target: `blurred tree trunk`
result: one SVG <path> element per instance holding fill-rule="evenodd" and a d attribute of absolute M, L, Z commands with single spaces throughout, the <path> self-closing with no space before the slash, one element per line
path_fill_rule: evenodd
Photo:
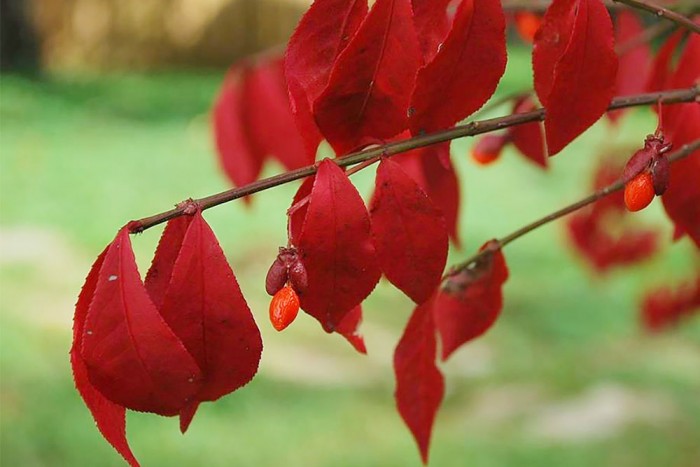
<path fill-rule="evenodd" d="M 4 71 L 17 71 L 32 72 L 38 70 L 38 50 L 34 28 L 28 16 L 25 1 L 21 0 L 0 0 L 0 68 Z"/>

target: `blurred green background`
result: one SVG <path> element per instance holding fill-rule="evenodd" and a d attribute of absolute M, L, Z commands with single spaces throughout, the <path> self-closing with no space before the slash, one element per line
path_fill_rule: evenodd
<path fill-rule="evenodd" d="M 73 303 L 93 259 L 126 221 L 159 212 L 188 197 L 200 197 L 229 187 L 214 158 L 208 111 L 225 71 L 219 69 L 207 72 L 54 73 L 35 76 L 3 74 L 0 87 L 0 317 L 0 464 L 10 466 L 121 466 L 123 461 L 102 438 L 73 386 L 68 360 Z M 700 319 L 658 336 L 645 335 L 638 323 L 638 298 L 644 289 L 689 275 L 697 258 L 688 240 L 670 245 L 671 229 L 658 201 L 638 216 L 644 224 L 657 224 L 664 233 L 664 249 L 653 261 L 598 277 L 569 249 L 561 224 L 549 225 L 507 247 L 506 256 L 511 270 L 502 317 L 490 333 L 459 351 L 445 366 L 447 394 L 432 435 L 431 466 L 698 466 L 700 456 Z M 325 335 L 315 321 L 303 314 L 285 333 L 275 333 L 268 322 L 264 274 L 286 237 L 284 213 L 296 188 L 291 184 L 256 195 L 250 209 L 239 201 L 218 207 L 206 214 L 229 258 L 262 331 L 265 347 L 259 375 L 249 385 L 217 402 L 203 405 L 186 436 L 179 434 L 177 420 L 130 412 L 127 427 L 132 448 L 144 466 L 280 466 L 416 466 L 421 464 L 411 436 L 394 409 L 391 355 L 412 307 L 401 294 L 383 281 L 366 303 L 363 328 L 369 355 L 361 357 L 338 335 Z M 649 111 L 631 112 L 617 128 L 602 121 L 553 160 L 549 172 L 543 172 L 509 149 L 494 166 L 478 167 L 468 160 L 470 140 L 455 141 L 452 152 L 462 184 L 461 251 L 451 251 L 450 263 L 467 257 L 486 240 L 504 234 L 588 192 L 593 163 L 600 154 L 628 153 L 657 125 Z M 513 43 L 507 73 L 497 93 L 503 95 L 530 87 L 529 51 Z M 143 272 L 146 268 L 161 229 L 156 228 L 132 239 Z M 364 194 L 371 192 L 371 169 L 353 177 Z M 508 110 L 498 107 L 481 116 L 497 116 Z M 268 164 L 266 176 L 282 169 Z"/>

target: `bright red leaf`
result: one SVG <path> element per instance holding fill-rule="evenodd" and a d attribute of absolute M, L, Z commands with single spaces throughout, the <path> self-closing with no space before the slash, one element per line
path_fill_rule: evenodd
<path fill-rule="evenodd" d="M 307 153 L 300 133 L 295 124 L 294 116 L 290 108 L 288 92 L 284 77 L 283 63 L 280 57 L 261 61 L 253 67 L 247 75 L 244 84 L 244 91 L 247 104 L 245 108 L 246 112 L 244 116 L 250 127 L 250 136 L 266 155 L 276 157 L 289 171 L 313 163 L 316 153 Z"/>
<path fill-rule="evenodd" d="M 447 128 L 476 111 L 490 98 L 505 70 L 506 58 L 505 20 L 500 2 L 496 0 L 463 0 L 458 8 L 450 31 L 433 60 L 419 70 L 414 91 L 411 99 L 410 128 L 413 135 Z"/>
<path fill-rule="evenodd" d="M 408 107 L 421 57 L 419 46 L 413 24 L 410 0 L 377 0 L 355 35 L 338 57 L 330 75 L 327 87 L 314 103 L 313 110 L 316 122 L 322 133 L 338 154 L 344 154 L 361 146 L 395 136 L 406 128 Z"/>
<path fill-rule="evenodd" d="M 433 299 L 416 307 L 396 348 L 394 355 L 394 368 L 396 380 L 395 398 L 399 413 L 411 431 L 418 445 L 424 463 L 428 462 L 428 454 L 433 424 L 445 392 L 443 376 L 436 364 L 437 348 L 435 323 L 433 317 Z"/>
<path fill-rule="evenodd" d="M 139 466 L 128 444 L 126 437 L 126 427 L 125 408 L 111 401 L 102 395 L 89 381 L 86 366 L 80 354 L 85 321 L 91 301 L 97 285 L 99 272 L 104 261 L 107 250 L 106 248 L 96 260 L 89 272 L 76 304 L 73 327 L 73 342 L 70 352 L 71 366 L 76 387 L 91 413 L 100 432 L 104 437 L 125 460 L 133 467 Z"/>
<path fill-rule="evenodd" d="M 412 0 L 414 23 L 421 50 L 423 57 L 423 63 L 429 63 L 434 58 L 450 29 L 451 20 L 447 12 L 447 8 L 451 0 Z"/>
<path fill-rule="evenodd" d="M 545 128 L 549 154 L 553 155 L 559 152 L 603 115 L 614 94 L 617 69 L 617 58 L 613 46 L 613 28 L 607 9 L 600 0 L 555 0 L 545 14 L 542 26 L 535 37 L 533 52 L 534 83 L 537 94 L 546 109 Z"/>
<path fill-rule="evenodd" d="M 82 338 L 81 356 L 85 362 L 90 383 L 107 398 L 115 403 L 134 410 L 157 413 L 163 415 L 174 415 L 189 402 L 199 389 L 202 375 L 195 361 L 163 319 L 151 300 L 141 280 L 136 264 L 127 228 L 121 229 L 106 251 L 103 264 L 98 275 L 94 294 L 86 316 Z"/>
<path fill-rule="evenodd" d="M 302 230 L 296 246 L 308 274 L 308 288 L 300 294 L 302 309 L 316 318 L 327 332 L 333 332 L 352 309 L 361 303 L 374 288 L 380 277 L 380 272 L 370 234 L 370 219 L 361 197 L 342 169 L 329 159 L 325 159 L 319 165 L 310 195 Z"/>
<path fill-rule="evenodd" d="M 490 242 L 482 247 L 480 251 L 487 250 L 491 251 L 468 268 L 449 277 L 443 289 L 438 292 L 433 305 L 436 325 L 442 342 L 442 357 L 444 361 L 463 344 L 483 334 L 493 325 L 500 314 L 503 303 L 502 287 L 508 277 L 508 271 L 505 260 L 500 248 L 494 250 Z"/>
<path fill-rule="evenodd" d="M 425 302 L 431 295 L 440 281 L 447 257 L 448 245 L 448 238 L 442 213 L 437 209 L 417 183 L 395 162 L 387 159 L 381 161 L 376 175 L 375 190 L 370 211 L 374 243 L 381 268 L 388 279 L 418 304 Z"/>
<path fill-rule="evenodd" d="M 214 106 L 213 113 L 213 125 L 216 147 L 222 169 L 235 186 L 239 187 L 255 181 L 259 177 L 266 153 L 251 137 L 249 124 L 244 118 L 246 102 L 243 85 L 247 71 L 240 65 L 230 70 L 223 84 Z"/>
<path fill-rule="evenodd" d="M 257 372 L 262 350 L 262 343 L 260 333 L 226 258 L 212 230 L 198 211 L 194 216 L 182 241 L 181 247 L 173 268 L 169 287 L 160 310 L 162 316 L 196 361 L 202 373 L 202 386 L 183 410 L 185 416 L 181 418 L 182 430 L 186 429 L 197 405 L 203 401 L 213 401 L 247 384 Z"/>
<path fill-rule="evenodd" d="M 646 88 L 648 92 L 656 92 L 668 88 L 668 84 L 672 71 L 672 64 L 673 54 L 683 38 L 686 31 L 680 28 L 664 41 L 662 46 L 659 50 L 652 64 Z"/>
<path fill-rule="evenodd" d="M 515 126 L 509 128 L 510 139 L 518 150 L 528 159 L 543 168 L 547 169 L 547 154 L 543 136 L 544 130 L 541 122 L 534 122 Z M 513 113 L 525 113 L 536 109 L 535 104 L 529 96 L 518 99 L 514 102 Z"/>
<path fill-rule="evenodd" d="M 150 297 L 157 309 L 161 309 L 164 299 L 170 283 L 174 266 L 182 245 L 183 240 L 190 224 L 192 219 L 192 216 L 180 216 L 168 221 L 159 242 L 150 267 L 146 275 L 144 283 Z"/>
<path fill-rule="evenodd" d="M 651 51 L 649 45 L 645 40 L 636 45 L 620 52 L 615 91 L 615 96 L 624 96 L 641 93 L 645 91 L 651 67 Z M 643 25 L 637 15 L 631 11 L 621 10 L 616 17 L 615 40 L 617 46 L 624 46 L 628 41 L 637 39 L 644 31 Z M 612 121 L 616 121 L 623 114 L 624 110 L 620 109 L 607 114 Z"/>
<path fill-rule="evenodd" d="M 337 56 L 344 49 L 355 34 L 367 12 L 367 0 L 317 0 L 312 4 L 299 23 L 287 46 L 284 65 L 291 105 L 297 125 L 305 140 L 307 151 L 310 155 L 315 156 L 317 147 L 322 138 L 311 111 L 314 102 L 327 86 L 330 73 Z"/>

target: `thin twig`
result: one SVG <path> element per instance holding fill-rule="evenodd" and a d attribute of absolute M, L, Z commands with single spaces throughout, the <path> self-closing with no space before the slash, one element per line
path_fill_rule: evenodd
<path fill-rule="evenodd" d="M 493 242 L 492 247 L 484 250 L 459 263 L 451 268 L 446 277 L 452 276 L 456 273 L 465 269 L 495 249 L 502 248 L 517 239 L 542 226 L 576 211 L 609 195 L 623 189 L 625 185 L 625 181 L 621 178 L 615 182 L 576 202 L 549 214 Z M 688 156 L 692 153 L 700 148 L 700 138 L 681 147 L 667 156 L 670 162 L 673 163 Z"/>
<path fill-rule="evenodd" d="M 700 34 L 700 24 L 696 24 L 692 20 L 681 14 L 650 2 L 646 0 L 613 0 L 613 2 L 622 3 L 634 8 L 644 10 L 652 13 L 659 17 L 662 17 L 674 22 L 680 26 L 685 28 L 695 33 Z"/>
<path fill-rule="evenodd" d="M 473 136 L 517 125 L 543 120 L 545 116 L 544 108 L 533 111 L 484 120 L 472 122 L 449 129 L 394 142 L 357 152 L 335 159 L 336 163 L 342 167 L 358 164 L 382 155 L 389 156 L 467 136 Z M 277 186 L 316 174 L 317 165 L 315 164 L 267 178 L 233 189 L 192 201 L 203 210 Z M 690 88 L 635 95 L 615 98 L 608 107 L 608 111 L 629 107 L 656 104 L 660 101 L 668 105 L 698 100 L 700 93 L 698 85 Z M 138 220 L 132 221 L 128 224 L 130 233 L 138 233 L 186 213 L 185 207 L 179 206 L 174 209 Z"/>

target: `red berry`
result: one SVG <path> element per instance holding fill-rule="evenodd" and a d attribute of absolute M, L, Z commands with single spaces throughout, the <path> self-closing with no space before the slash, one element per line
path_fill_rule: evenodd
<path fill-rule="evenodd" d="M 652 177 L 648 172 L 642 172 L 635 177 L 625 185 L 624 198 L 625 204 L 628 210 L 634 212 L 643 209 L 651 203 L 655 195 L 654 185 Z"/>
<path fill-rule="evenodd" d="M 515 14 L 515 23 L 518 33 L 525 42 L 532 43 L 536 34 L 540 27 L 542 22 L 542 17 L 533 13 L 525 11 L 520 11 Z"/>
<path fill-rule="evenodd" d="M 300 307 L 299 299 L 294 289 L 289 286 L 285 286 L 274 295 L 271 301 L 269 310 L 270 316 L 270 320 L 274 328 L 278 331 L 282 331 L 293 322 L 297 315 Z"/>

